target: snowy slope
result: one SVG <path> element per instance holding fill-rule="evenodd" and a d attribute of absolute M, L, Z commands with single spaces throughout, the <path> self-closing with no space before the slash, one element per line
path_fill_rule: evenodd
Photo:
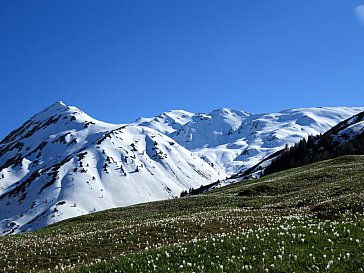
<path fill-rule="evenodd" d="M 109 124 L 95 120 L 76 108 L 58 102 L 34 116 L 19 128 L 8 135 L 0 144 L 0 235 L 34 230 L 64 219 L 100 210 L 151 201 L 178 197 L 182 191 L 210 183 L 220 178 L 216 170 L 200 158 L 175 142 L 175 141 L 153 129 L 141 126 Z"/>
<path fill-rule="evenodd" d="M 333 140 L 335 141 L 342 142 L 340 143 L 345 142 L 354 138 L 364 133 L 364 112 L 362 112 L 340 123 L 328 131 L 326 134 L 330 135 Z"/>
<path fill-rule="evenodd" d="M 364 108 L 334 107 L 325 107 L 323 108 L 302 108 L 285 110 L 277 113 L 259 114 L 252 114 L 241 111 L 224 108 L 215 110 L 210 113 L 201 113 L 193 115 L 186 119 L 175 127 L 168 126 L 168 130 L 164 129 L 159 131 L 167 134 L 181 145 L 194 152 L 215 168 L 220 172 L 229 175 L 246 170 L 257 164 L 264 158 L 285 147 L 286 144 L 290 145 L 309 135 L 315 135 L 326 131 L 340 122 L 364 110 Z M 163 119 L 158 126 L 158 120 L 153 119 L 153 126 L 147 123 L 141 123 L 137 121 L 135 124 L 141 124 L 158 130 L 159 127 L 165 128 L 166 123 Z M 168 115 L 168 112 L 161 115 L 160 116 Z"/>

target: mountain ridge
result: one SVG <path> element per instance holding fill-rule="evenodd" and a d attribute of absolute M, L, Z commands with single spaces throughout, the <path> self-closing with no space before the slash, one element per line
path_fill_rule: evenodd
<path fill-rule="evenodd" d="M 159 132 L 170 132 L 168 135 L 181 145 L 194 152 L 211 164 L 221 172 L 225 172 L 227 176 L 244 171 L 259 163 L 261 159 L 280 150 L 287 144 L 292 145 L 301 139 L 312 135 L 316 135 L 326 131 L 341 121 L 354 115 L 364 110 L 364 108 L 356 107 L 352 108 L 348 107 L 315 107 L 310 108 L 293 108 L 275 113 L 269 113 L 255 114 L 228 108 L 223 108 L 212 111 L 208 113 L 199 113 L 191 115 L 188 121 L 174 129 L 170 125 L 163 120 L 153 120 L 153 124 L 143 122 L 143 126 L 150 126 L 155 129 L 162 128 Z M 159 115 L 168 114 L 166 112 Z M 141 124 L 137 122 L 133 124 Z M 168 126 L 166 130 L 164 126 Z"/>

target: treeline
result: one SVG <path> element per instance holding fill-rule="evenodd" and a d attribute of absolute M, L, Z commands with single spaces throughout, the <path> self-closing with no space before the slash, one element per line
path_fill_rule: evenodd
<path fill-rule="evenodd" d="M 207 185 L 202 185 L 198 188 L 195 189 L 191 188 L 187 191 L 187 190 L 181 192 L 180 197 L 183 197 L 188 196 L 201 194 L 209 190 L 213 187 L 219 184 L 220 182 L 220 180 L 216 180 L 218 181 L 211 183 Z"/>
<path fill-rule="evenodd" d="M 333 158 L 345 155 L 364 155 L 364 132 L 351 140 L 346 141 L 343 143 L 332 139 L 331 135 L 326 134 L 315 136 L 309 136 L 307 140 L 303 139 L 290 148 L 286 147 L 279 157 L 272 162 L 264 171 L 264 175 L 266 175 L 288 169 L 302 166 L 316 162 Z"/>

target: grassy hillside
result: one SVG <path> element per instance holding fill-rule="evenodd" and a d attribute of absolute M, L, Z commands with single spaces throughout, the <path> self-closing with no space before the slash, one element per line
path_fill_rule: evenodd
<path fill-rule="evenodd" d="M 49 272 L 196 272 L 319 272 L 328 270 L 332 272 L 361 272 L 364 267 L 364 156 L 348 156 L 325 161 L 267 176 L 259 180 L 240 183 L 216 190 L 207 194 L 110 210 L 64 221 L 33 233 L 4 237 L 0 238 L 0 270 L 6 272 Z"/>

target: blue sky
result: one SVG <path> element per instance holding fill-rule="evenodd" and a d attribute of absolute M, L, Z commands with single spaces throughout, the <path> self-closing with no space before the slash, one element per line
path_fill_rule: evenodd
<path fill-rule="evenodd" d="M 46 106 L 58 100 L 78 107 L 98 119 L 108 122 L 120 123 L 133 121 L 140 116 L 150 116 L 172 109 L 183 109 L 194 112 L 205 112 L 216 108 L 227 107 L 253 112 L 271 112 L 293 107 L 324 106 L 363 106 L 364 64 L 364 1 L 338 0 L 327 1 L 301 0 L 260 1 L 246 0 L 173 0 L 73 1 L 0 1 L 0 89 L 2 102 L 0 108 L 1 138 Z"/>

